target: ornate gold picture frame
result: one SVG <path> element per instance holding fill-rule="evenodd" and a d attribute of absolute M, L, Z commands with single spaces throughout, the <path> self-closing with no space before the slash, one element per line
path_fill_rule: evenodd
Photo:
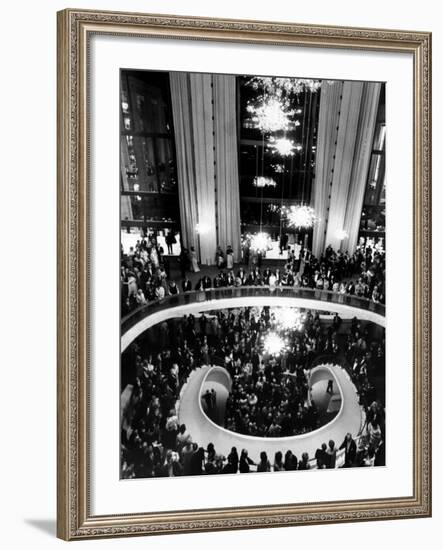
<path fill-rule="evenodd" d="M 406 518 L 431 516 L 431 170 L 431 34 L 424 32 L 335 27 L 256 21 L 241 21 L 144 14 L 105 12 L 70 9 L 58 13 L 58 354 L 58 513 L 58 536 L 66 540 L 119 536 L 163 534 Z M 89 343 L 90 335 L 88 249 L 90 214 L 89 193 L 88 50 L 91 37 L 97 35 L 161 38 L 270 45 L 303 46 L 314 48 L 407 53 L 413 56 L 414 73 L 413 214 L 413 306 L 413 439 L 412 496 L 376 499 L 297 504 L 266 505 L 175 511 L 95 516 L 91 514 L 89 441 L 91 436 L 89 414 Z"/>

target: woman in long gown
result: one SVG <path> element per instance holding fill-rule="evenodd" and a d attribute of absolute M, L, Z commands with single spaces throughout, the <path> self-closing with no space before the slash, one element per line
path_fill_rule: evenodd
<path fill-rule="evenodd" d="M 194 247 L 191 247 L 190 250 L 189 254 L 189 258 L 191 266 L 191 270 L 194 272 L 199 272 L 200 270 L 197 259 L 197 255 Z"/>
<path fill-rule="evenodd" d="M 226 253 L 226 266 L 228 270 L 231 269 L 233 269 L 234 265 L 234 253 L 232 248 L 230 244 L 227 248 Z"/>

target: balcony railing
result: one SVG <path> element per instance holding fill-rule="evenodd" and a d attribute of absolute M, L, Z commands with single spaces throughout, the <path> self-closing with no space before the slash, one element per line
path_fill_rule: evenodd
<path fill-rule="evenodd" d="M 160 300 L 152 301 L 145 305 L 135 309 L 121 320 L 121 333 L 124 333 L 148 315 L 168 308 L 226 298 L 251 297 L 283 297 L 315 300 L 349 306 L 370 311 L 385 317 L 385 305 L 358 296 L 317 289 L 305 288 L 297 288 L 281 286 L 271 288 L 267 286 L 242 286 L 238 287 L 231 287 L 213 288 L 200 291 L 193 291 L 167 296 Z"/>

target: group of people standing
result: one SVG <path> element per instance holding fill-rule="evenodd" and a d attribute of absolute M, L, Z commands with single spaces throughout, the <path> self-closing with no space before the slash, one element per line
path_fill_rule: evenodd
<path fill-rule="evenodd" d="M 339 451 L 345 449 L 344 466 L 375 466 L 383 463 L 385 431 L 383 397 L 379 395 L 373 381 L 379 370 L 384 368 L 383 334 L 373 333 L 367 323 L 354 319 L 346 324 L 336 315 L 329 326 L 323 324 L 317 313 L 306 312 L 303 330 L 288 335 L 289 345 L 278 357 L 270 355 L 262 347 L 262 337 L 273 323 L 273 311 L 269 308 L 250 308 L 242 307 L 229 310 L 216 310 L 200 316 L 189 315 L 162 323 L 160 327 L 152 327 L 148 342 L 145 335 L 132 344 L 121 358 L 125 375 L 124 388 L 129 383 L 133 388 L 122 433 L 122 475 L 128 477 L 192 475 L 257 471 L 272 471 L 335 468 Z M 249 456 L 246 449 L 230 457 L 219 454 L 210 446 L 203 448 L 179 422 L 176 411 L 176 404 L 181 388 L 192 370 L 202 365 L 218 364 L 225 366 L 232 378 L 232 389 L 226 409 L 225 427 L 231 431 L 262 437 L 292 435 L 313 429 L 318 426 L 314 407 L 308 408 L 309 369 L 316 357 L 325 353 L 334 353 L 339 361 L 349 364 L 349 373 L 357 388 L 362 406 L 366 412 L 366 425 L 359 440 L 346 438 L 339 446 L 330 441 L 317 450 L 313 456 L 303 452 L 298 458 L 288 451 L 284 456 L 276 454 L 273 463 L 264 453 L 259 457 Z M 215 413 L 217 399 L 216 392 L 209 388 L 203 395 L 209 417 Z M 159 337 L 158 328 L 165 336 Z"/>

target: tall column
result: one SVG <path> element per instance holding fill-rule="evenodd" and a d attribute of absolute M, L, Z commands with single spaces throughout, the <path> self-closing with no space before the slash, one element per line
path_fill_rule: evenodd
<path fill-rule="evenodd" d="M 176 152 L 180 216 L 181 220 L 181 235 L 182 245 L 188 248 L 193 247 L 197 250 L 197 236 L 195 229 L 198 218 L 196 199 L 196 187 L 193 148 L 193 135 L 191 127 L 191 120 L 190 87 L 187 73 L 170 72 L 170 81 Z"/>
<path fill-rule="evenodd" d="M 366 186 L 373 143 L 373 139 L 377 116 L 381 84 L 368 82 L 364 83 L 360 114 L 359 129 L 356 143 L 353 169 L 351 178 L 352 184 L 350 188 L 347 202 L 343 228 L 347 236 L 342 242 L 341 247 L 343 251 L 347 251 L 353 253 L 357 245 L 361 214 Z"/>
<path fill-rule="evenodd" d="M 215 185 L 215 169 L 212 91 L 212 76 L 208 74 L 190 74 L 191 105 L 192 113 L 192 124 L 194 140 L 194 147 L 196 192 L 198 218 L 197 222 L 202 229 L 199 235 L 200 260 L 203 264 L 210 265 L 215 263 L 216 239 Z"/>
<path fill-rule="evenodd" d="M 313 234 L 313 254 L 318 257 L 323 252 L 326 233 L 327 213 L 330 197 L 330 191 L 334 170 L 334 162 L 339 124 L 340 111 L 343 82 L 339 81 L 335 81 L 330 83 L 324 82 L 321 91 L 318 129 L 316 163 L 316 172 L 314 186 L 313 206 L 319 221 L 314 225 Z"/>
<path fill-rule="evenodd" d="M 344 82 L 342 98 L 334 166 L 334 172 L 331 189 L 325 241 L 325 246 L 331 245 L 335 249 L 339 249 L 341 245 L 341 239 L 340 234 L 343 230 L 346 209 L 351 180 L 356 144 L 363 89 L 363 82 Z"/>
<path fill-rule="evenodd" d="M 202 74 L 170 73 L 171 92 L 177 162 L 181 225 L 183 241 L 187 247 L 194 246 L 202 263 L 207 264 L 214 263 L 216 244 L 215 209 L 215 196 L 214 145 L 211 76 Z M 202 230 L 198 236 L 196 229 L 197 223 Z"/>
<path fill-rule="evenodd" d="M 222 250 L 226 250 L 227 246 L 231 245 L 234 251 L 234 260 L 239 261 L 241 255 L 240 203 L 238 164 L 237 124 L 236 109 L 236 77 L 231 75 L 213 75 L 214 116 L 215 146 L 215 178 L 217 225 L 217 243 L 221 246 Z"/>

